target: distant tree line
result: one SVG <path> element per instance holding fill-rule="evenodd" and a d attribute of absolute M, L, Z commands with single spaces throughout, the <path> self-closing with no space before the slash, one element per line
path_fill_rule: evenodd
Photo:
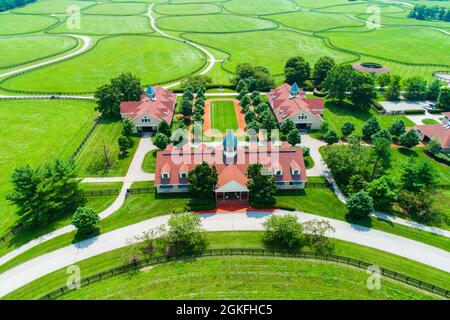
<path fill-rule="evenodd" d="M 0 12 L 6 11 L 12 9 L 23 6 L 30 3 L 36 2 L 36 0 L 2 0 L 0 3 Z"/>
<path fill-rule="evenodd" d="M 408 18 L 414 18 L 418 20 L 435 19 L 447 22 L 450 22 L 450 9 L 444 8 L 446 7 L 441 7 L 437 6 L 429 7 L 425 5 L 416 5 L 411 11 L 408 15 Z"/>

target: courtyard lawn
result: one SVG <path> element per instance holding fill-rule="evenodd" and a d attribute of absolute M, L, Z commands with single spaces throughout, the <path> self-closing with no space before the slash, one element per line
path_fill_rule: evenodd
<path fill-rule="evenodd" d="M 10 38 L 0 38 L 0 46 L 2 49 L 0 52 L 0 69 L 11 66 L 25 63 L 29 61 L 42 58 L 59 53 L 63 53 L 75 48 L 78 44 L 77 40 L 73 38 L 64 36 L 39 36 L 35 37 L 31 36 L 30 37 Z"/>
<path fill-rule="evenodd" d="M 153 31 L 150 26 L 147 18 L 143 16 L 119 16 L 97 15 L 83 15 L 81 20 L 80 29 L 75 30 L 77 34 L 98 35 L 109 35 L 129 33 L 152 33 Z M 62 23 L 55 28 L 50 30 L 50 33 L 69 33 L 73 32 L 66 23 Z"/>
<path fill-rule="evenodd" d="M 124 36 L 105 38 L 98 43 L 96 47 L 82 55 L 67 61 L 29 72 L 6 81 L 2 86 L 14 89 L 49 92 L 74 92 L 93 91 L 97 88 L 122 72 L 130 72 L 141 78 L 143 84 L 155 83 L 176 78 L 194 71 L 204 64 L 205 58 L 200 52 L 185 44 L 165 38 L 153 36 Z"/>
<path fill-rule="evenodd" d="M 125 157 L 121 156 L 118 144 L 118 138 L 121 136 L 122 124 L 119 120 L 110 120 L 106 119 L 101 121 L 78 155 L 75 160 L 79 173 L 80 177 L 111 176 L 121 177 L 126 175 L 130 164 L 139 142 L 138 136 L 132 138 L 134 142 L 134 146 Z M 106 167 L 106 157 L 111 164 Z M 107 155 L 105 158 L 105 151 Z"/>
<path fill-rule="evenodd" d="M 422 123 L 426 125 L 431 124 L 438 124 L 439 122 L 433 119 L 424 119 L 423 118 Z"/>
<path fill-rule="evenodd" d="M 71 292 L 60 299 L 115 299 L 148 299 L 152 300 L 167 299 L 201 299 L 270 299 L 283 300 L 306 299 L 320 300 L 325 299 L 382 299 L 408 300 L 415 299 L 432 299 L 432 296 L 389 280 L 384 280 L 380 290 L 368 290 L 367 285 L 367 275 L 365 271 L 355 269 L 345 266 L 313 261 L 303 261 L 275 258 L 251 257 L 218 257 L 175 262 L 158 266 L 146 271 L 112 277 Z"/>
<path fill-rule="evenodd" d="M 366 261 L 373 264 L 394 270 L 433 284 L 443 287 L 449 287 L 450 283 L 450 277 L 448 273 L 404 258 L 381 251 L 343 241 L 336 240 L 334 253 Z M 215 232 L 213 233 L 207 233 L 210 248 L 262 248 L 266 247 L 263 241 L 263 232 Z M 36 299 L 45 294 L 65 284 L 67 277 L 66 269 L 64 268 L 43 277 L 19 289 L 5 297 L 5 299 Z M 124 256 L 126 252 L 129 252 L 130 248 L 122 248 L 117 250 L 102 254 L 77 263 L 83 271 L 83 277 L 87 277 L 100 272 L 116 267 L 125 263 Z M 300 264 L 304 260 L 291 260 L 296 261 Z M 266 264 L 263 260 L 262 265 Z M 286 262 L 289 260 L 282 260 Z"/>
<path fill-rule="evenodd" d="M 238 125 L 237 118 L 233 101 L 211 101 L 211 128 L 213 129 L 220 130 L 223 134 L 229 129 L 235 130 L 239 129 Z"/>
<path fill-rule="evenodd" d="M 236 32 L 258 30 L 278 28 L 276 24 L 271 21 L 250 17 L 226 14 L 215 15 L 199 15 L 192 19 L 192 16 L 168 16 L 157 19 L 157 23 L 159 28 L 167 30 L 178 31 L 201 32 L 221 32 L 219 33 L 228 32 Z"/>
<path fill-rule="evenodd" d="M 40 31 L 45 29 L 49 27 L 58 22 L 58 19 L 54 17 L 44 16 L 34 16 L 14 14 L 0 14 L 0 35 L 10 35 L 32 33 Z"/>
<path fill-rule="evenodd" d="M 156 163 L 156 157 L 158 150 L 154 150 L 146 154 L 142 166 L 143 171 L 149 173 L 155 173 Z"/>
<path fill-rule="evenodd" d="M 4 197 L 11 188 L 9 181 L 11 174 L 16 167 L 27 165 L 35 165 L 42 164 L 55 158 L 60 157 L 68 159 L 75 150 L 94 123 L 97 114 L 94 110 L 95 105 L 87 102 L 67 100 L 9 100 L 0 102 L 0 109 L 2 113 L 0 120 L 1 135 L 0 140 L 0 187 L 0 211 L 2 215 L 0 222 L 0 235 L 2 235 L 20 219 L 15 213 L 15 208 L 7 203 Z"/>

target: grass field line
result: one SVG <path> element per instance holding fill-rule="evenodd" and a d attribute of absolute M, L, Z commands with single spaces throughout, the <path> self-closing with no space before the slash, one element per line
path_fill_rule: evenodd
<path fill-rule="evenodd" d="M 147 15 L 150 20 L 151 27 L 158 33 L 167 38 L 181 42 L 192 46 L 201 51 L 207 55 L 209 64 L 207 66 L 204 70 L 200 72 L 200 75 L 204 75 L 210 71 L 214 66 L 217 61 L 212 53 L 201 46 L 189 40 L 187 41 L 178 38 L 170 35 L 161 30 L 157 27 L 155 19 L 152 15 L 153 9 L 155 4 L 153 2 L 149 7 Z M 179 80 L 178 82 L 165 86 L 165 88 L 170 88 L 176 86 L 180 84 Z"/>

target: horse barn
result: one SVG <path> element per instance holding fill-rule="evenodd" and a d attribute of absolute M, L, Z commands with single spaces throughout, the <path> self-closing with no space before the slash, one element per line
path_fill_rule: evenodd
<path fill-rule="evenodd" d="M 130 118 L 134 123 L 135 129 L 137 133 L 146 132 L 156 132 L 159 123 L 165 120 L 170 126 L 172 122 L 177 98 L 174 93 L 159 86 L 154 86 L 149 85 L 146 90 L 145 94 L 141 96 L 141 101 L 136 101 L 122 102 L 120 105 L 120 113 L 122 118 Z"/>
<path fill-rule="evenodd" d="M 279 146 L 269 143 L 262 145 L 255 143 L 250 143 L 248 147 L 241 147 L 230 129 L 224 138 L 223 143 L 217 146 L 207 146 L 203 144 L 198 148 L 193 149 L 188 144 L 181 148 L 177 148 L 172 145 L 168 146 L 166 150 L 157 152 L 155 179 L 155 185 L 158 193 L 188 192 L 188 173 L 204 161 L 216 167 L 218 174 L 218 183 L 215 190 L 217 201 L 248 201 L 249 193 L 247 186 L 247 170 L 250 164 L 260 163 L 265 167 L 267 174 L 274 175 L 277 189 L 304 189 L 307 179 L 302 149 L 291 147 L 288 143 L 284 142 Z"/>

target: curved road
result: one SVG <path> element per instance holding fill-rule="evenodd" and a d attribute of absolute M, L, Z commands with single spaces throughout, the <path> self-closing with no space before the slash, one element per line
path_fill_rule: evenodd
<path fill-rule="evenodd" d="M 37 279 L 55 271 L 97 255 L 127 246 L 136 241 L 136 237 L 144 232 L 162 225 L 166 224 L 170 216 L 166 215 L 154 218 L 100 235 L 35 258 L 11 269 L 0 275 L 0 297 L 5 295 Z M 332 219 L 319 217 L 301 212 L 288 212 L 279 210 L 274 213 L 278 215 L 293 214 L 297 216 L 300 222 L 304 222 L 317 219 L 328 220 L 336 231 L 326 235 L 342 240 L 351 242 L 381 250 L 407 258 L 445 271 L 450 273 L 450 252 L 415 241 L 380 231 Z M 231 213 L 229 214 L 220 214 L 202 215 L 201 219 L 203 227 L 206 231 L 260 231 L 264 230 L 263 224 L 272 213 Z"/>

